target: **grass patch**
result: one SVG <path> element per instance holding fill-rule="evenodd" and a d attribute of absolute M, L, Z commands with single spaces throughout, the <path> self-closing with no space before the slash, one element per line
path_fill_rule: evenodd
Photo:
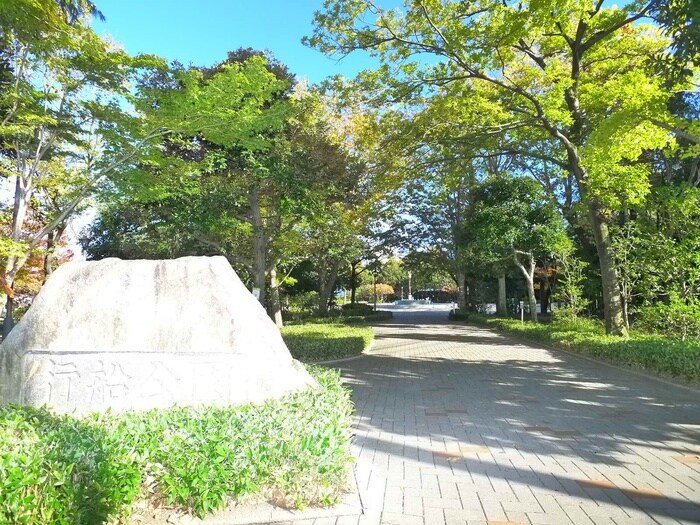
<path fill-rule="evenodd" d="M 469 313 L 469 323 L 486 325 L 533 341 L 549 343 L 611 362 L 681 379 L 691 382 L 700 383 L 700 341 L 684 341 L 653 335 L 634 333 L 628 338 L 623 338 L 607 335 L 601 322 L 583 318 L 555 321 L 550 324 L 531 323 L 527 321 L 523 324 L 518 320 L 512 319 L 496 318 L 486 315 Z"/>
<path fill-rule="evenodd" d="M 282 328 L 282 336 L 293 357 L 303 362 L 311 362 L 338 359 L 359 355 L 370 345 L 374 337 L 374 330 L 370 327 L 349 326 L 344 324 L 323 322 L 286 326 Z"/>
<path fill-rule="evenodd" d="M 220 408 L 177 408 L 119 415 L 104 414 L 80 418 L 53 415 L 49 410 L 7 405 L 0 408 L 0 524 L 36 525 L 51 523 L 57 525 L 94 525 L 127 517 L 138 499 L 144 498 L 189 510 L 201 516 L 225 506 L 230 499 L 275 489 L 298 506 L 334 503 L 345 488 L 349 449 L 351 404 L 348 391 L 342 386 L 338 372 L 320 368 L 310 368 L 321 386 L 263 404 Z"/>

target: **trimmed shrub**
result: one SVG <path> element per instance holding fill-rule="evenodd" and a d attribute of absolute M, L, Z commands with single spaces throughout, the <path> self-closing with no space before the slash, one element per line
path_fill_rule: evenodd
<path fill-rule="evenodd" d="M 318 368 L 310 368 L 321 386 L 263 404 L 220 408 L 177 408 L 119 415 L 105 414 L 81 418 L 54 415 L 49 410 L 5 405 L 0 410 L 0 524 L 21 524 L 94 525 L 127 517 L 138 497 L 146 497 L 203 515 L 224 506 L 231 499 L 275 488 L 297 506 L 333 503 L 346 488 L 346 469 L 350 460 L 349 449 L 351 400 L 336 371 Z"/>
<path fill-rule="evenodd" d="M 386 311 L 373 311 L 363 315 L 346 315 L 336 318 L 337 322 L 351 324 L 358 324 L 380 322 L 389 320 L 393 318 L 392 312 Z"/>
<path fill-rule="evenodd" d="M 372 342 L 374 335 L 372 328 L 351 326 L 335 323 L 311 323 L 313 324 L 290 325 L 282 328 L 282 336 L 293 357 L 303 362 L 310 362 L 339 359 L 361 354 Z"/>
<path fill-rule="evenodd" d="M 372 305 L 363 303 L 355 303 L 353 304 L 349 303 L 341 306 L 342 311 L 344 315 L 366 315 L 371 313 L 375 310 Z"/>

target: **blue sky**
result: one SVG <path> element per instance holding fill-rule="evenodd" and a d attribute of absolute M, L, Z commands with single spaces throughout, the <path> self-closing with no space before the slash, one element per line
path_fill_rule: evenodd
<path fill-rule="evenodd" d="M 107 34 L 120 43 L 131 53 L 154 53 L 170 60 L 177 59 L 185 64 L 212 65 L 223 60 L 229 50 L 245 47 L 271 50 L 279 60 L 289 66 L 299 79 L 307 77 L 312 84 L 329 76 L 341 73 L 351 77 L 370 64 L 367 54 L 357 53 L 340 61 L 326 57 L 318 51 L 303 46 L 300 41 L 303 36 L 311 34 L 313 13 L 322 8 L 322 0 L 200 0 L 195 2 L 180 0 L 100 0 L 95 2 L 106 17 L 106 23 L 95 22 L 94 28 L 102 34 Z"/>
<path fill-rule="evenodd" d="M 178 60 L 186 65 L 210 66 L 225 59 L 227 51 L 243 47 L 258 49 L 268 49 L 300 79 L 306 77 L 313 84 L 330 76 L 341 73 L 348 77 L 354 77 L 356 73 L 374 63 L 366 53 L 357 52 L 341 60 L 332 59 L 301 44 L 301 38 L 312 33 L 312 21 L 314 12 L 321 9 L 323 0 L 201 0 L 193 2 L 189 0 L 97 0 L 96 4 L 106 17 L 106 22 L 94 22 L 97 32 L 110 35 L 131 53 L 153 53 L 171 60 Z M 630 0 L 605 0 L 604 5 L 624 5 Z M 383 0 L 382 5 L 396 5 L 402 3 L 397 0 Z"/>

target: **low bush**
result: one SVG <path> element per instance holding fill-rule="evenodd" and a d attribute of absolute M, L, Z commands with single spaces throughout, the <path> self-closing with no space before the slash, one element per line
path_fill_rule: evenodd
<path fill-rule="evenodd" d="M 374 335 L 372 328 L 366 327 L 349 326 L 337 323 L 312 323 L 310 324 L 290 325 L 282 328 L 282 335 L 292 355 L 303 362 L 312 362 L 339 359 L 361 354 L 372 342 Z"/>
<path fill-rule="evenodd" d="M 294 295 L 290 295 L 288 299 L 289 304 L 288 307 L 288 311 L 292 313 L 299 313 L 310 312 L 318 308 L 319 300 L 319 293 L 315 291 L 310 291 Z"/>
<path fill-rule="evenodd" d="M 372 311 L 362 315 L 349 315 L 345 314 L 339 317 L 335 318 L 336 322 L 351 324 L 373 323 L 391 320 L 393 316 L 392 312 L 386 311 Z"/>
<path fill-rule="evenodd" d="M 346 315 L 366 315 L 372 313 L 374 309 L 373 305 L 362 303 L 349 303 L 341 306 L 342 312 Z"/>
<path fill-rule="evenodd" d="M 678 297 L 672 297 L 669 304 L 659 303 L 653 306 L 648 306 L 640 309 L 638 321 L 634 325 L 651 333 L 660 333 L 683 340 L 694 339 L 700 339 L 700 301 L 686 302 Z"/>
<path fill-rule="evenodd" d="M 354 325 L 366 323 L 368 324 L 390 320 L 393 316 L 392 312 L 379 310 L 377 311 L 362 309 L 361 311 L 348 309 L 346 310 L 334 310 L 323 316 L 313 315 L 309 313 L 299 314 L 286 313 L 283 317 L 286 325 L 315 324 L 347 324 Z"/>
<path fill-rule="evenodd" d="M 535 341 L 550 343 L 608 361 L 700 383 L 700 342 L 683 341 L 662 336 L 634 333 L 628 338 L 624 338 L 606 335 L 602 323 L 594 320 L 583 318 L 556 320 L 550 324 L 526 322 L 522 325 L 520 320 L 496 318 L 485 315 L 470 315 L 469 322 L 487 325 Z"/>
<path fill-rule="evenodd" d="M 7 405 L 0 408 L 0 524 L 18 524 L 94 525 L 127 517 L 139 496 L 204 515 L 223 506 L 231 499 L 275 489 L 297 505 L 333 503 L 345 488 L 349 449 L 351 401 L 336 371 L 312 367 L 311 371 L 322 386 L 262 404 L 220 408 L 177 408 L 119 415 L 105 414 L 81 418 L 54 415 L 49 410 Z"/>

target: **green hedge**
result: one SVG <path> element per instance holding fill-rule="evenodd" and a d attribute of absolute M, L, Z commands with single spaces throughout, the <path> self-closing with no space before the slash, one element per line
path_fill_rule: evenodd
<path fill-rule="evenodd" d="M 292 355 L 303 362 L 312 362 L 345 358 L 361 354 L 372 342 L 374 335 L 373 329 L 369 327 L 348 326 L 343 324 L 333 323 L 310 323 L 312 324 L 290 325 L 282 328 L 282 335 Z"/>
<path fill-rule="evenodd" d="M 550 324 L 541 324 L 529 322 L 521 324 L 520 320 L 496 318 L 481 314 L 470 314 L 469 322 L 486 325 L 536 341 L 550 343 L 612 362 L 684 379 L 693 382 L 700 382 L 700 342 L 681 341 L 660 336 L 634 333 L 629 339 L 606 335 L 603 326 L 600 322 L 585 318 L 563 321 L 556 321 Z"/>
<path fill-rule="evenodd" d="M 283 316 L 286 325 L 309 324 L 313 323 L 360 324 L 366 323 L 368 324 L 390 320 L 393 316 L 392 312 L 379 310 L 377 311 L 362 309 L 357 310 L 353 309 L 342 309 L 339 311 L 332 311 L 323 316 L 316 315 L 309 312 L 300 312 L 294 313 L 286 312 Z"/>
<path fill-rule="evenodd" d="M 120 415 L 103 414 L 82 418 L 54 415 L 49 410 L 7 405 L 0 407 L 0 524 L 94 525 L 128 516 L 136 500 L 144 496 L 203 515 L 224 506 L 230 499 L 275 488 L 298 506 L 314 503 L 332 504 L 345 488 L 349 449 L 351 402 L 337 372 L 313 367 L 311 371 L 322 386 L 263 404 L 221 408 L 178 408 Z"/>
<path fill-rule="evenodd" d="M 350 324 L 359 324 L 380 322 L 390 320 L 393 318 L 392 312 L 386 311 L 373 311 L 368 313 L 353 315 L 344 312 L 342 316 L 335 319 L 336 322 Z"/>

